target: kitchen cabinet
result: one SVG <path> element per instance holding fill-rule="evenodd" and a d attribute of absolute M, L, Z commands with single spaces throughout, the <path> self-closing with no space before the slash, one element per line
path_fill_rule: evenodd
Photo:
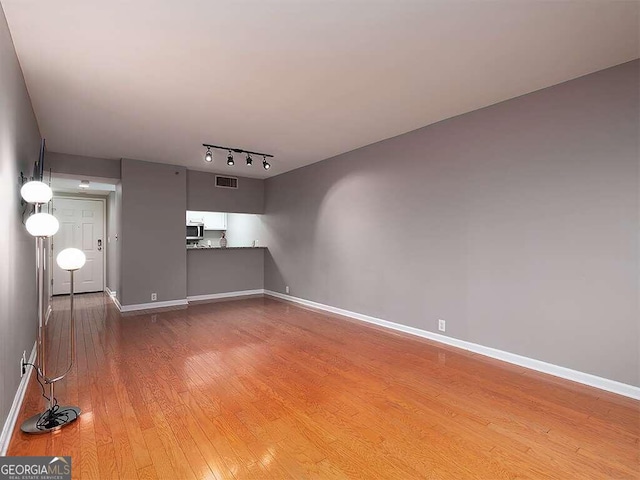
<path fill-rule="evenodd" d="M 192 211 L 187 211 L 186 214 L 186 222 L 189 223 L 204 223 L 204 212 Z"/>
<path fill-rule="evenodd" d="M 205 230 L 227 230 L 227 214 L 222 212 L 204 212 L 204 218 Z"/>
<path fill-rule="evenodd" d="M 224 212 L 215 212 L 193 211 L 186 211 L 186 219 L 187 223 L 204 223 L 204 230 L 227 230 L 227 214 Z"/>

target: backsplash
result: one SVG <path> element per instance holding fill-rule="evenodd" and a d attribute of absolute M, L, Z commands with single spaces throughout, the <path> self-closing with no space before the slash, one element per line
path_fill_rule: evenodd
<path fill-rule="evenodd" d="M 208 245 L 208 242 L 210 242 L 212 246 L 219 246 L 219 241 L 221 237 L 221 231 L 213 231 L 205 230 L 204 235 L 204 239 L 199 242 L 200 245 Z"/>

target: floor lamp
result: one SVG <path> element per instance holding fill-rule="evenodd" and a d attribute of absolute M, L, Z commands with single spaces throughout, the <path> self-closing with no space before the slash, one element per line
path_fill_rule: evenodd
<path fill-rule="evenodd" d="M 59 428 L 77 419 L 81 410 L 77 407 L 58 407 L 54 394 L 54 383 L 65 377 L 71 367 L 61 376 L 54 378 L 47 377 L 46 346 L 46 335 L 44 291 L 45 276 L 44 271 L 46 258 L 45 251 L 45 239 L 55 235 L 59 228 L 59 221 L 52 215 L 41 211 L 42 205 L 48 203 L 52 197 L 52 192 L 49 186 L 39 181 L 31 181 L 24 184 L 21 189 L 22 198 L 27 202 L 35 205 L 35 212 L 27 220 L 25 224 L 27 230 L 36 240 L 36 265 L 38 316 L 37 353 L 36 370 L 37 379 L 43 389 L 43 395 L 47 400 L 47 407 L 45 411 L 26 420 L 20 427 L 23 432 L 32 434 L 45 433 Z M 71 337 L 72 351 L 71 355 L 72 363 L 75 355 L 75 330 L 71 330 Z M 49 397 L 44 392 L 45 388 L 42 384 L 41 377 L 49 388 Z M 73 328 L 73 310 L 71 314 Z"/>

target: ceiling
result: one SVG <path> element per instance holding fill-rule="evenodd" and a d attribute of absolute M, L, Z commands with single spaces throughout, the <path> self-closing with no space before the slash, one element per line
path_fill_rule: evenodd
<path fill-rule="evenodd" d="M 158 1 L 154 0 L 91 2 L 84 0 L 1 0 L 40 127 L 50 151 L 107 158 L 128 158 L 183 165 L 189 168 L 258 177 L 273 176 L 416 128 L 640 57 L 639 1 L 540 1 L 278 0 L 229 1 L 211 0 Z M 204 164 L 202 143 L 212 143 L 274 154 L 271 171 L 265 172 L 258 161 L 248 168 L 237 154 L 235 167 L 225 166 L 226 152 L 218 151 L 213 164 Z"/>

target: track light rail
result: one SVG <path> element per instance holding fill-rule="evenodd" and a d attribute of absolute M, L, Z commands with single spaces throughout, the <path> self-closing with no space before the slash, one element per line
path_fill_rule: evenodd
<path fill-rule="evenodd" d="M 213 148 L 218 149 L 231 151 L 237 153 L 245 153 L 258 156 L 267 157 L 273 158 L 273 155 L 259 152 L 250 151 L 238 148 L 227 147 L 203 143 L 202 146 L 209 148 Z"/>

